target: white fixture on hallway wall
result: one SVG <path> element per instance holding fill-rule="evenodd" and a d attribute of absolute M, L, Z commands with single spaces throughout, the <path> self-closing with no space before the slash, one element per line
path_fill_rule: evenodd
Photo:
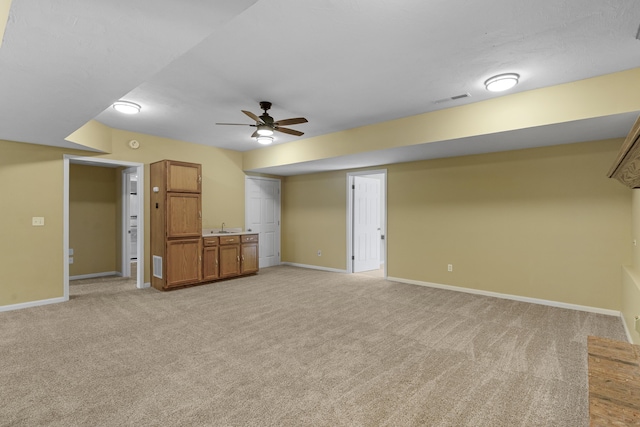
<path fill-rule="evenodd" d="M 141 106 L 132 102 L 119 100 L 113 104 L 113 108 L 117 111 L 126 114 L 136 114 L 140 112 Z"/>
<path fill-rule="evenodd" d="M 515 73 L 506 73 L 504 74 L 496 75 L 486 80 L 484 84 L 487 90 L 494 92 L 498 92 L 503 91 L 510 89 L 516 85 L 519 81 L 520 76 Z"/>

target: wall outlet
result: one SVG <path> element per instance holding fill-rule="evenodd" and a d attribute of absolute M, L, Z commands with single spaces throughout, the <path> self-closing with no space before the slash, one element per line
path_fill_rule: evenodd
<path fill-rule="evenodd" d="M 32 226 L 44 226 L 44 217 L 32 217 Z"/>
<path fill-rule="evenodd" d="M 452 264 L 448 264 L 447 269 L 448 272 L 452 272 L 453 270 L 453 266 Z"/>
<path fill-rule="evenodd" d="M 317 256 L 320 257 L 322 256 L 322 251 L 320 250 L 317 251 Z"/>

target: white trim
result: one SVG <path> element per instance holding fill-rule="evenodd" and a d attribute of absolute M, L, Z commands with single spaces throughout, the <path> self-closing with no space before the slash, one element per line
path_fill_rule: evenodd
<path fill-rule="evenodd" d="M 624 328 L 627 339 L 629 342 L 629 343 L 633 344 L 634 343 L 632 337 L 628 328 L 623 314 L 621 313 L 620 312 L 620 317 Z"/>
<path fill-rule="evenodd" d="M 54 298 L 49 299 L 32 301 L 23 303 L 14 304 L 10 305 L 0 306 L 0 312 L 3 312 L 16 310 L 35 307 L 45 305 L 64 302 L 68 301 L 68 298 L 60 297 Z"/>
<path fill-rule="evenodd" d="M 347 180 L 346 196 L 347 200 L 346 225 L 346 233 L 347 255 L 346 264 L 347 266 L 346 273 L 353 273 L 353 263 L 352 259 L 353 255 L 353 200 L 351 189 L 354 184 L 354 176 L 384 175 L 382 182 L 381 189 L 384 199 L 384 221 L 382 233 L 385 237 L 383 242 L 384 248 L 384 253 L 381 259 L 381 265 L 383 265 L 384 274 L 384 278 L 387 278 L 387 265 L 386 261 L 388 254 L 388 250 L 387 243 L 388 239 L 387 226 L 388 222 L 387 201 L 387 169 L 378 169 L 374 170 L 364 170 L 356 172 L 347 172 Z"/>
<path fill-rule="evenodd" d="M 388 277 L 387 280 L 397 282 L 421 286 L 443 289 L 453 291 L 480 295 L 498 298 L 549 306 L 587 312 L 620 317 L 621 311 L 579 305 L 528 297 L 494 292 L 454 286 L 412 280 L 393 277 Z"/>
<path fill-rule="evenodd" d="M 69 181 L 70 181 L 69 177 L 70 173 L 69 168 L 69 158 L 64 154 L 63 161 L 63 301 L 69 301 Z"/>
<path fill-rule="evenodd" d="M 151 287 L 151 283 L 150 282 L 147 282 L 143 283 L 141 287 L 140 288 L 140 289 L 144 289 L 149 288 Z"/>
<path fill-rule="evenodd" d="M 290 266 L 310 269 L 319 270 L 338 273 L 349 273 L 345 270 L 331 268 L 319 266 L 303 264 L 287 262 L 282 262 L 281 265 L 285 265 Z"/>
<path fill-rule="evenodd" d="M 103 277 L 110 276 L 122 276 L 122 273 L 115 271 L 111 271 L 109 272 L 105 272 L 88 274 L 71 276 L 69 278 L 70 281 L 75 280 Z"/>

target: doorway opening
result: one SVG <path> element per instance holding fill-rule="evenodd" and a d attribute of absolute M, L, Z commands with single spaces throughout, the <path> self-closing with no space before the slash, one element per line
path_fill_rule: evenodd
<path fill-rule="evenodd" d="M 347 273 L 360 273 L 365 272 L 387 278 L 386 258 L 387 248 L 386 241 L 386 183 L 387 171 L 384 169 L 347 173 Z"/>
<path fill-rule="evenodd" d="M 102 167 L 115 168 L 124 167 L 136 176 L 136 196 L 139 201 L 144 201 L 144 164 L 91 157 L 84 157 L 69 155 L 64 155 L 63 160 L 63 284 L 63 298 L 66 302 L 69 298 L 69 210 L 70 164 L 77 164 Z M 144 281 L 144 231 L 144 203 L 140 202 L 135 208 L 137 238 L 135 243 L 137 268 L 135 274 L 137 288 L 146 288 Z M 127 184 L 123 182 L 123 189 L 121 193 L 122 201 L 122 210 L 121 215 L 130 219 L 131 213 L 131 203 L 129 199 L 130 195 L 124 190 Z M 122 252 L 122 264 L 128 262 L 125 257 L 130 257 L 131 250 Z M 126 226 L 130 221 L 123 222 L 122 229 L 124 233 L 132 228 Z M 127 271 L 123 269 L 121 274 L 125 275 Z M 128 269 L 129 275 L 132 270 Z M 128 239 L 123 238 L 123 242 Z"/>

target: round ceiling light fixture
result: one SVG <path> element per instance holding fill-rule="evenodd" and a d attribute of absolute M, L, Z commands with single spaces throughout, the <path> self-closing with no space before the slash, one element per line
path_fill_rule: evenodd
<path fill-rule="evenodd" d="M 260 136 L 269 136 L 273 135 L 274 132 L 273 131 L 269 126 L 265 125 L 258 125 L 257 128 L 257 134 Z"/>
<path fill-rule="evenodd" d="M 141 106 L 132 102 L 119 100 L 112 105 L 115 110 L 121 113 L 126 114 L 136 114 L 140 112 Z"/>
<path fill-rule="evenodd" d="M 265 145 L 268 145 L 272 143 L 274 138 L 271 136 L 258 136 L 256 139 L 258 143 Z"/>
<path fill-rule="evenodd" d="M 504 91 L 510 89 L 516 85 L 519 81 L 520 76 L 515 73 L 507 73 L 494 76 L 485 81 L 485 86 L 487 90 L 494 92 L 499 92 Z"/>

